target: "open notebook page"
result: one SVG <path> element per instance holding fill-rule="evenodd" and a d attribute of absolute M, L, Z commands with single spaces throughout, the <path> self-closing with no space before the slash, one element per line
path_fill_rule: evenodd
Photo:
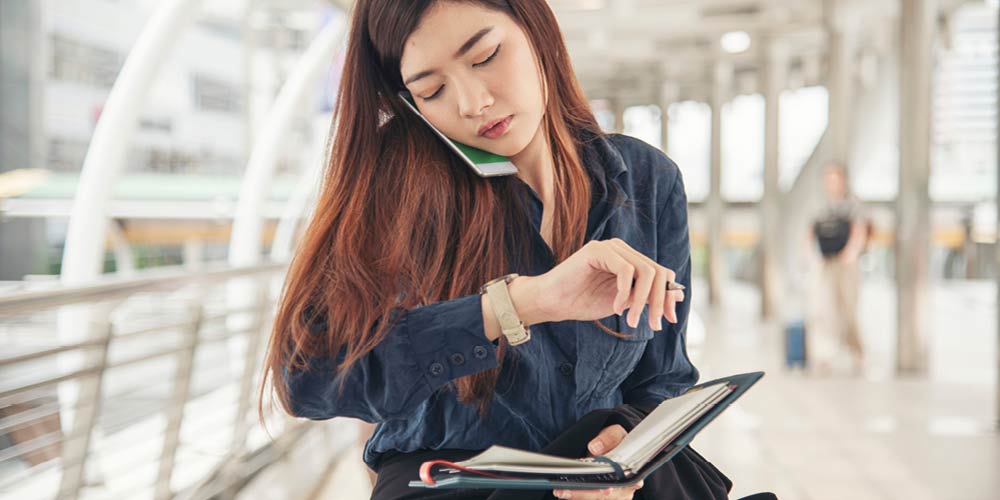
<path fill-rule="evenodd" d="M 730 392 L 726 383 L 720 383 L 664 401 L 629 433 L 615 449 L 604 455 L 628 468 L 637 468 L 696 419 L 708 411 L 712 405 Z M 480 454 L 456 464 L 474 470 L 537 473 L 572 474 L 600 474 L 614 472 L 609 463 L 593 462 L 593 458 L 571 459 L 495 445 Z"/>
<path fill-rule="evenodd" d="M 610 465 L 592 461 L 592 459 L 577 459 L 560 457 L 495 445 L 477 455 L 456 465 L 479 470 L 485 470 L 515 472 L 546 473 L 597 474 L 614 472 Z"/>
<path fill-rule="evenodd" d="M 628 433 L 621 443 L 604 456 L 631 469 L 639 468 L 660 448 L 682 432 L 689 424 L 709 410 L 713 404 L 730 392 L 728 383 L 719 383 L 664 401 Z"/>
<path fill-rule="evenodd" d="M 710 398 L 706 400 L 669 426 L 663 429 L 662 433 L 644 443 L 632 457 L 608 457 L 617 462 L 624 468 L 627 475 L 640 469 L 650 460 L 672 442 L 698 419 L 713 408 L 715 404 L 728 395 L 732 390 L 728 387 L 723 387 L 713 392 Z"/>

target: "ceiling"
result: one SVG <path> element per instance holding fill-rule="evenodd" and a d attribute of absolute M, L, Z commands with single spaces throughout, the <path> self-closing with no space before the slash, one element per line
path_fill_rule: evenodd
<path fill-rule="evenodd" d="M 617 98 L 627 104 L 658 103 L 665 86 L 674 99 L 708 100 L 713 65 L 717 60 L 731 61 L 735 73 L 733 93 L 756 92 L 757 74 L 772 39 L 786 49 L 790 69 L 789 80 L 792 86 L 815 84 L 823 81 L 829 26 L 851 33 L 856 47 L 881 57 L 891 56 L 895 52 L 896 20 L 900 0 L 547 0 L 558 18 L 579 79 L 590 98 Z M 750 46 L 742 53 L 729 53 L 721 49 L 720 39 L 724 33 L 741 31 L 749 35 Z M 948 13 L 969 0 L 937 0 L 942 13 Z M 329 0 L 343 7 L 351 5 L 353 0 Z"/>

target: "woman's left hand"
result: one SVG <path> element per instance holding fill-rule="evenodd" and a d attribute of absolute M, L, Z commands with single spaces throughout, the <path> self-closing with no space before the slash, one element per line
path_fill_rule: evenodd
<path fill-rule="evenodd" d="M 629 500 L 633 498 L 633 494 L 643 486 L 643 482 L 641 481 L 632 486 L 623 488 L 607 488 L 599 490 L 553 490 L 553 494 L 556 498 L 590 500 L 605 499 L 612 500 Z M 592 456 L 600 455 L 615 448 L 627 435 L 627 431 L 620 425 L 616 424 L 605 428 L 587 445 Z"/>

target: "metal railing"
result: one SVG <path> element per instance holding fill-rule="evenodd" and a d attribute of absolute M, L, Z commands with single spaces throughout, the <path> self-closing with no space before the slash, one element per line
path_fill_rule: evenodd
<path fill-rule="evenodd" d="M 264 351 L 275 303 L 286 270 L 283 263 L 239 268 L 216 267 L 194 273 L 179 269 L 155 269 L 135 278 L 110 280 L 86 286 L 20 291 L 0 297 L 0 337 L 5 348 L 0 353 L 0 498 L 234 498 L 268 465 L 284 459 L 302 440 L 323 442 L 329 464 L 352 442 L 356 426 L 305 422 L 288 418 L 279 411 L 267 416 L 267 429 L 258 424 L 256 398 Z M 289 481 L 301 497 L 319 477 L 303 477 Z"/>

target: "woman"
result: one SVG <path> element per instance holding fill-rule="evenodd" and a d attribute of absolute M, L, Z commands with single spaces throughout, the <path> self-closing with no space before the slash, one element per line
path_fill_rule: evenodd
<path fill-rule="evenodd" d="M 691 285 L 685 192 L 677 166 L 657 149 L 623 135 L 603 135 L 576 80 L 556 20 L 542 0 L 358 0 L 354 10 L 327 169 L 317 208 L 293 261 L 276 318 L 266 366 L 278 398 L 288 413 L 313 419 L 347 416 L 379 424 L 365 448 L 364 461 L 379 474 L 373 498 L 431 498 L 456 492 L 407 488 L 426 457 L 462 460 L 494 444 L 539 451 L 588 412 L 624 405 L 645 409 L 692 386 L 699 376 L 686 355 L 684 335 L 689 306 L 682 291 L 667 289 L 670 281 Z M 516 176 L 480 178 L 461 162 L 395 96 L 407 89 L 430 122 L 454 140 L 509 157 L 519 170 Z M 522 343 L 501 330 L 492 293 L 480 293 L 482 284 L 515 272 L 505 291 L 531 338 Z M 619 443 L 627 429 L 620 424 L 606 426 L 590 443 L 590 453 L 602 454 Z M 641 498 L 634 487 L 604 491 L 552 491 L 558 498 Z M 462 491 L 448 498 L 485 498 L 495 492 Z"/>

